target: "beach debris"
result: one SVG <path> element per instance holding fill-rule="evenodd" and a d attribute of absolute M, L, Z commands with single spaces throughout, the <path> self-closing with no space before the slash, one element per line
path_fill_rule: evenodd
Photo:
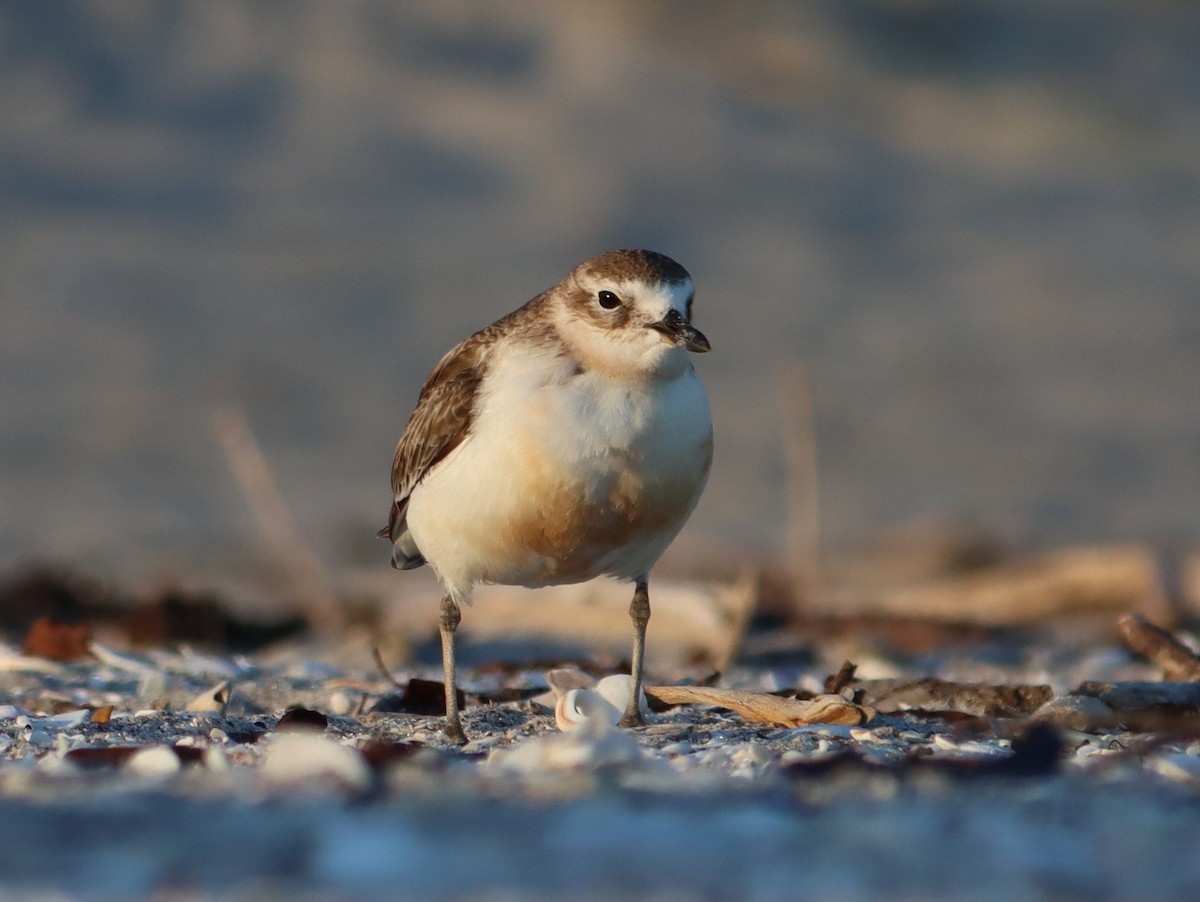
<path fill-rule="evenodd" d="M 49 616 L 41 616 L 34 621 L 25 636 L 22 645 L 23 655 L 40 657 L 63 663 L 69 663 L 86 658 L 89 652 L 88 645 L 91 634 L 91 627 L 86 623 L 57 620 Z"/>
<path fill-rule="evenodd" d="M 323 732 L 328 728 L 328 718 L 324 713 L 298 706 L 292 706 L 285 710 L 277 722 L 276 731 L 310 731 Z"/>
<path fill-rule="evenodd" d="M 379 698 L 371 709 L 372 713 L 403 713 L 427 716 L 445 716 L 445 695 L 443 682 L 416 678 L 410 678 L 400 693 L 390 693 Z M 460 710 L 466 705 L 465 695 L 460 688 L 457 693 Z"/>
<path fill-rule="evenodd" d="M 1098 698 L 1084 695 L 1071 694 L 1052 698 L 1030 716 L 1034 722 L 1044 722 L 1066 729 L 1092 733 L 1115 729 L 1119 724 L 1118 718 L 1112 709 Z"/>
<path fill-rule="evenodd" d="M 881 680 L 851 681 L 846 685 L 860 692 L 863 703 L 885 713 L 907 710 L 954 711 L 985 717 L 1015 717 L 1027 715 L 1035 711 L 1051 699 L 1054 690 L 1048 685 L 997 684 L 983 683 L 960 683 L 930 677 L 914 680 Z"/>
<path fill-rule="evenodd" d="M 1173 634 L 1153 624 L 1145 617 L 1136 613 L 1127 613 L 1118 619 L 1118 627 L 1125 645 L 1131 650 L 1163 668 L 1165 680 L 1169 682 L 1182 681 L 1200 681 L 1200 658 Z"/>
<path fill-rule="evenodd" d="M 162 669 L 150 661 L 134 655 L 117 651 L 94 641 L 89 644 L 89 651 L 101 664 L 120 671 L 154 677 L 162 676 Z"/>
<path fill-rule="evenodd" d="M 1111 710 L 1115 718 L 1125 730 L 1136 733 L 1163 732 L 1200 736 L 1200 682 L 1088 681 L 1076 688 L 1072 694 L 1097 699 Z"/>
<path fill-rule="evenodd" d="M 128 759 L 124 765 L 126 770 L 143 776 L 156 777 L 169 777 L 180 771 L 183 766 L 179 756 L 172 748 L 165 746 L 154 746 L 136 750 Z"/>
<path fill-rule="evenodd" d="M 651 760 L 652 753 L 642 748 L 631 733 L 617 729 L 600 718 L 585 718 L 576 728 L 564 733 L 544 734 L 527 739 L 512 748 L 493 750 L 487 758 L 487 767 L 530 777 L 545 777 L 561 771 L 592 771 L 609 768 L 641 767 Z"/>
<path fill-rule="evenodd" d="M 366 759 L 358 750 L 310 730 L 277 733 L 272 736 L 261 767 L 263 776 L 270 784 L 309 787 L 315 784 L 323 784 L 354 791 L 363 791 L 371 785 L 372 774 Z"/>
<path fill-rule="evenodd" d="M 185 707 L 185 711 L 197 713 L 223 713 L 227 708 L 231 695 L 231 684 L 229 680 L 225 680 L 206 690 L 191 699 Z"/>
<path fill-rule="evenodd" d="M 840 695 L 825 694 L 809 699 L 787 698 L 772 694 L 701 686 L 652 686 L 645 689 L 647 696 L 669 704 L 699 704 L 726 708 L 753 722 L 787 727 L 824 723 L 858 725 L 868 722 L 875 714 L 874 709 L 849 701 Z"/>
<path fill-rule="evenodd" d="M 627 674 L 616 674 L 602 678 L 589 688 L 571 688 L 562 693 L 555 706 L 555 717 L 558 728 L 563 732 L 578 729 L 591 721 L 615 727 L 625 712 L 633 687 L 633 678 Z M 644 719 L 649 719 L 650 713 L 644 692 L 639 700 L 639 707 Z"/>

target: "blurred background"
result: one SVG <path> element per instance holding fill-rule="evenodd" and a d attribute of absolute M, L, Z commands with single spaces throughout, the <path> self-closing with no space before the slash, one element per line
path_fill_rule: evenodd
<path fill-rule="evenodd" d="M 807 430 L 803 399 L 779 390 L 781 374 L 802 366 L 811 392 L 821 539 L 827 549 L 854 548 L 912 523 L 968 524 L 1021 547 L 1121 540 L 1187 549 L 1200 533 L 1200 7 L 1190 3 L 843 0 L 824 2 L 357 2 L 0 1 L 0 566 L 41 559 L 130 580 L 249 572 L 269 550 L 212 426 L 218 411 L 245 417 L 298 528 L 328 567 L 387 566 L 388 548 L 372 536 L 387 515 L 391 450 L 430 367 L 451 345 L 560 279 L 578 260 L 618 246 L 647 246 L 677 257 L 697 279 L 696 319 L 715 349 L 696 363 L 713 399 L 718 450 L 708 491 L 675 554 L 773 555 L 785 546 L 785 420 Z"/>

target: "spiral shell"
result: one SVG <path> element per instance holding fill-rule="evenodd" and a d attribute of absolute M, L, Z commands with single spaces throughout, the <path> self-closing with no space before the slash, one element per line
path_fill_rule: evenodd
<path fill-rule="evenodd" d="M 627 706 L 633 684 L 632 676 L 624 674 L 603 677 L 592 689 L 570 689 L 559 698 L 555 708 L 555 717 L 558 728 L 565 732 L 577 729 L 585 725 L 612 727 L 618 724 Z M 639 700 L 639 706 L 644 718 L 650 713 L 643 693 Z"/>

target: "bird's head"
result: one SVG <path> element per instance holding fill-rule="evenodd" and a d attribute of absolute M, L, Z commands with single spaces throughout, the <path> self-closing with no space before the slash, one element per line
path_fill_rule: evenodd
<path fill-rule="evenodd" d="M 578 355 L 585 369 L 599 370 L 613 376 L 632 378 L 674 378 L 690 366 L 689 352 L 706 353 L 711 347 L 706 337 L 690 323 L 694 293 L 691 275 L 679 264 L 667 256 L 648 250 L 617 250 L 581 263 L 551 293 L 557 327 L 569 347 Z"/>

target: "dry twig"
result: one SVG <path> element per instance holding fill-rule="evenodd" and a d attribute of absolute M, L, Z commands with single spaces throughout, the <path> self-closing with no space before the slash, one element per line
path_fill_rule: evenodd
<path fill-rule="evenodd" d="M 317 628 L 331 628 L 341 620 L 322 561 L 304 539 L 282 497 L 270 466 L 254 438 L 245 416 L 239 411 L 226 410 L 213 413 L 212 428 L 225 453 L 235 477 L 254 513 L 260 527 L 278 560 L 290 577 L 297 595 L 305 601 L 311 621 Z"/>
<path fill-rule="evenodd" d="M 1172 634 L 1153 624 L 1142 615 L 1128 612 L 1117 620 L 1123 640 L 1130 650 L 1143 656 L 1164 669 L 1164 680 L 1171 682 L 1200 681 L 1200 658 Z"/>
<path fill-rule="evenodd" d="M 809 700 L 790 699 L 768 694 L 699 686 L 651 686 L 644 689 L 647 695 L 669 704 L 704 704 L 727 708 L 754 722 L 782 726 L 793 726 L 822 723 L 857 725 L 865 723 L 874 716 L 874 710 L 854 704 L 837 695 L 822 695 Z"/>

